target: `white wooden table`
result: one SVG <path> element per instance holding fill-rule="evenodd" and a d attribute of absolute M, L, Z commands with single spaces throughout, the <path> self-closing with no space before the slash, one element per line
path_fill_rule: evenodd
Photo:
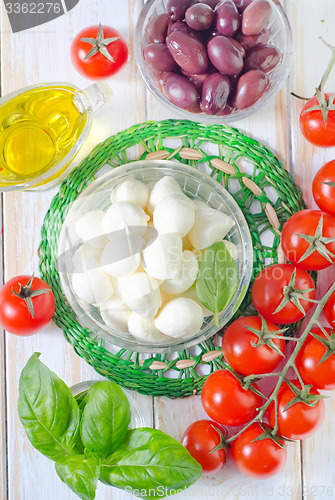
<path fill-rule="evenodd" d="M 142 0 L 81 0 L 70 12 L 51 22 L 22 32 L 13 34 L 2 2 L 1 37 L 1 85 L 2 95 L 22 87 L 42 82 L 68 81 L 84 89 L 90 82 L 77 73 L 70 62 L 69 47 L 74 35 L 84 27 L 100 22 L 113 26 L 123 34 L 129 44 L 130 51 L 128 64 L 121 73 L 109 80 L 114 92 L 114 98 L 96 117 L 92 131 L 76 162 L 88 154 L 94 145 L 111 135 L 135 123 L 150 119 L 175 118 L 146 92 L 135 65 L 133 47 L 135 24 L 141 8 Z M 0 392 L 0 498 L 14 500 L 73 500 L 77 498 L 57 477 L 53 463 L 34 450 L 26 437 L 17 413 L 18 380 L 21 370 L 33 352 L 42 352 L 41 360 L 70 385 L 97 377 L 96 372 L 76 354 L 55 325 L 51 324 L 36 336 L 22 338 L 3 332 L 0 343 Z M 297 183 L 302 187 L 308 206 L 314 207 L 311 189 L 312 177 L 325 162 L 334 158 L 335 149 L 314 148 L 305 141 L 299 132 L 298 117 L 303 103 L 291 97 L 290 92 L 295 91 L 302 95 L 312 95 L 327 64 L 330 54 L 318 39 L 319 35 L 335 46 L 335 0 L 282 0 L 292 25 L 294 41 L 294 51 L 290 75 L 280 94 L 261 111 L 252 117 L 236 123 L 238 127 L 269 147 L 293 174 Z M 239 474 L 230 461 L 217 477 L 203 477 L 191 489 L 175 497 L 182 499 L 247 499 L 273 498 L 306 499 L 335 497 L 335 393 L 326 403 L 326 419 L 321 429 L 309 440 L 289 444 L 287 464 L 281 473 L 268 481 L 254 481 Z M 0 199 L 4 232 L 1 237 L 0 269 L 4 281 L 18 274 L 27 274 L 38 271 L 37 250 L 40 238 L 40 229 L 45 213 L 56 190 L 42 192 L 16 192 L 3 194 Z M 198 396 L 180 400 L 136 395 L 147 425 L 158 427 L 179 440 L 190 422 L 205 416 Z M 97 500 L 130 498 L 130 494 L 99 484 L 96 496 Z M 335 279 L 334 265 L 331 270 L 320 273 L 318 290 L 320 295 Z M 328 91 L 335 91 L 335 69 L 326 87 Z"/>

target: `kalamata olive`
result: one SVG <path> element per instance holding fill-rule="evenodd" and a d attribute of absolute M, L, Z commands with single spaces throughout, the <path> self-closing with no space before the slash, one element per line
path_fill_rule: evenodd
<path fill-rule="evenodd" d="M 166 77 L 170 72 L 168 72 L 160 71 L 153 67 L 150 67 L 149 73 L 157 88 L 161 91 L 162 91 L 164 82 Z"/>
<path fill-rule="evenodd" d="M 264 29 L 271 15 L 272 10 L 271 6 L 267 0 L 254 0 L 243 12 L 242 17 L 241 30 L 244 35 L 257 35 L 260 31 Z"/>
<path fill-rule="evenodd" d="M 147 31 L 148 39 L 150 43 L 161 43 L 165 42 L 165 40 L 167 33 L 168 25 L 170 20 L 168 14 L 164 13 L 157 16 L 153 20 L 148 23 Z"/>
<path fill-rule="evenodd" d="M 243 65 L 243 58 L 240 51 L 236 48 L 234 44 L 226 37 L 222 36 L 214 36 L 208 43 L 207 47 L 208 55 L 212 63 L 216 68 L 220 72 L 227 75 L 235 75 L 241 72 Z"/>
<path fill-rule="evenodd" d="M 216 69 L 212 66 L 210 66 L 206 71 L 205 73 L 201 74 L 190 74 L 182 70 L 182 74 L 188 78 L 195 86 L 197 90 L 199 95 L 201 95 L 201 92 L 204 81 L 211 75 L 214 73 L 216 73 Z"/>
<path fill-rule="evenodd" d="M 246 52 L 244 48 L 236 39 L 231 37 L 227 37 L 236 48 L 238 49 L 244 59 Z"/>
<path fill-rule="evenodd" d="M 162 43 L 151 43 L 144 48 L 143 53 L 145 61 L 153 66 L 160 71 L 165 71 L 169 72 L 177 70 L 178 66 L 166 45 Z"/>
<path fill-rule="evenodd" d="M 179 107 L 184 108 L 189 108 L 195 105 L 198 99 L 198 94 L 196 89 L 193 83 L 189 81 L 186 77 L 179 74 L 173 73 L 168 73 L 165 78 L 163 85 L 163 91 L 167 99 L 173 104 Z"/>
<path fill-rule="evenodd" d="M 270 31 L 266 28 L 262 29 L 259 34 L 255 35 L 243 35 L 242 33 L 238 33 L 236 37 L 236 40 L 243 46 L 246 51 L 248 51 L 254 47 L 263 44 L 267 44 L 270 38 Z"/>
<path fill-rule="evenodd" d="M 215 115 L 222 109 L 226 106 L 227 100 L 231 89 L 230 82 L 229 78 L 219 73 L 214 73 L 206 78 L 203 84 L 202 91 L 202 97 L 200 105 L 202 111 L 210 115 Z"/>
<path fill-rule="evenodd" d="M 253 69 L 260 69 L 266 73 L 270 71 L 277 65 L 280 60 L 281 55 L 279 51 L 275 46 L 271 45 L 260 45 L 255 47 L 249 51 L 245 58 L 245 66 L 244 66 L 246 70 Z"/>
<path fill-rule="evenodd" d="M 233 36 L 238 30 L 240 26 L 241 21 L 241 17 L 235 4 L 232 0 L 225 0 L 218 4 L 215 10 L 216 18 L 216 28 L 218 32 L 225 36 Z"/>
<path fill-rule="evenodd" d="M 169 0 L 167 6 L 167 11 L 170 18 L 174 20 L 180 20 L 184 19 L 186 9 L 193 4 L 197 0 Z"/>
<path fill-rule="evenodd" d="M 235 4 L 239 11 L 239 12 L 243 12 L 245 9 L 253 0 L 233 0 Z"/>
<path fill-rule="evenodd" d="M 177 31 L 182 31 L 187 33 L 191 35 L 192 31 L 186 23 L 186 22 L 181 21 L 177 21 L 175 22 L 171 22 L 171 24 L 169 24 L 167 32 L 167 36 L 169 36 L 172 32 Z"/>
<path fill-rule="evenodd" d="M 202 0 L 202 3 L 204 3 L 208 5 L 213 9 L 215 9 L 215 7 L 223 0 Z"/>
<path fill-rule="evenodd" d="M 234 112 L 235 110 L 235 108 L 229 104 L 226 104 L 226 106 L 220 110 L 217 114 L 217 116 L 225 116 L 230 114 Z"/>
<path fill-rule="evenodd" d="M 193 113 L 197 114 L 202 113 L 199 102 L 196 102 L 194 105 L 189 108 L 187 108 L 187 111 Z"/>
<path fill-rule="evenodd" d="M 208 5 L 200 2 L 201 3 L 194 4 L 187 9 L 185 13 L 185 20 L 187 24 L 191 29 L 203 31 L 209 29 L 212 25 L 214 21 L 214 12 L 212 8 Z"/>
<path fill-rule="evenodd" d="M 209 63 L 206 50 L 203 44 L 196 38 L 187 33 L 179 31 L 173 31 L 166 39 L 167 46 L 170 51 L 172 56 L 178 65 L 185 71 L 189 73 L 196 74 L 204 73 L 207 69 Z"/>
<path fill-rule="evenodd" d="M 248 71 L 241 76 L 238 80 L 236 85 L 234 102 L 234 106 L 238 109 L 246 109 L 250 107 L 256 103 L 263 94 L 267 88 L 269 83 L 269 79 L 266 73 L 262 71 L 257 69 L 253 69 Z"/>

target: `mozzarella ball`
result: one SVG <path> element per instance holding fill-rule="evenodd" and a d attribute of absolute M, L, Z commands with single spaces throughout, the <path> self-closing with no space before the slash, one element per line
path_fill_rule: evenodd
<path fill-rule="evenodd" d="M 74 227 L 76 233 L 83 241 L 88 242 L 94 247 L 99 248 L 103 248 L 106 243 L 106 238 L 104 234 L 103 225 L 103 221 L 105 214 L 105 212 L 98 210 L 88 212 L 82 216 L 75 222 Z"/>
<path fill-rule="evenodd" d="M 100 310 L 101 316 L 105 324 L 109 327 L 119 332 L 124 333 L 128 333 L 128 320 L 131 312 L 127 305 L 125 304 L 123 300 L 118 297 L 114 296 L 109 300 L 100 305 Z"/>
<path fill-rule="evenodd" d="M 203 311 L 204 317 L 208 317 L 213 315 L 213 312 L 211 311 L 202 304 L 197 294 L 196 287 L 195 283 L 187 290 L 180 295 L 183 297 L 188 298 L 193 300 L 199 304 Z"/>
<path fill-rule="evenodd" d="M 159 235 L 148 243 L 143 250 L 143 265 L 145 270 L 151 277 L 163 280 L 177 278 L 181 269 L 182 261 L 182 240 L 179 234 L 172 233 L 168 233 Z"/>
<path fill-rule="evenodd" d="M 160 201 L 161 201 L 166 197 L 173 194 L 183 194 L 181 189 L 178 183 L 173 177 L 169 176 L 165 176 L 158 180 L 152 189 L 149 198 L 148 207 L 148 211 L 152 214 Z"/>
<path fill-rule="evenodd" d="M 149 217 L 141 207 L 133 203 L 125 202 L 119 202 L 110 206 L 107 210 L 103 218 L 102 223 L 103 230 L 109 239 L 113 239 L 113 233 L 119 231 L 129 228 L 129 232 L 142 235 L 145 233 L 147 224 Z"/>
<path fill-rule="evenodd" d="M 80 246 L 72 256 L 72 260 L 74 268 L 78 271 L 84 271 L 92 268 L 92 264 L 94 268 L 96 266 L 95 264 L 97 260 L 99 262 L 102 250 L 101 248 L 97 248 L 88 243 L 84 243 L 84 244 Z"/>
<path fill-rule="evenodd" d="M 150 342 L 165 342 L 171 338 L 161 333 L 155 326 L 153 320 L 141 316 L 135 312 L 132 312 L 129 317 L 128 322 L 128 330 L 130 334 L 137 338 Z"/>
<path fill-rule="evenodd" d="M 234 225 L 234 220 L 227 215 L 219 211 L 206 206 L 198 208 L 195 213 L 195 222 L 188 234 L 189 241 L 196 250 L 204 249 L 209 247 L 214 243 L 222 240 Z"/>
<path fill-rule="evenodd" d="M 194 300 L 182 297 L 179 297 L 167 303 L 160 311 L 155 319 L 154 323 L 157 329 L 164 334 L 175 338 L 191 336 L 199 331 L 203 323 L 204 315 L 201 307 Z"/>
<path fill-rule="evenodd" d="M 163 282 L 161 286 L 161 290 L 166 293 L 175 295 L 184 292 L 192 286 L 196 279 L 198 271 L 198 261 L 195 255 L 190 251 L 185 250 L 182 255 L 182 264 L 179 273 L 178 277 L 174 279 L 168 279 Z"/>
<path fill-rule="evenodd" d="M 123 300 L 131 310 L 146 318 L 151 319 L 157 314 L 160 304 L 160 292 L 159 283 L 144 272 L 140 273 L 136 273 L 128 277 L 121 280 L 119 289 Z"/>
<path fill-rule="evenodd" d="M 125 238 L 125 246 L 117 246 L 112 240 L 107 244 L 102 253 L 100 259 L 100 264 L 105 272 L 110 275 L 116 277 L 128 276 L 134 273 L 139 266 L 141 258 L 140 252 L 133 253 L 132 249 L 127 246 L 127 238 Z"/>
<path fill-rule="evenodd" d="M 238 256 L 238 250 L 236 245 L 230 241 L 228 240 L 223 240 L 224 245 L 225 243 L 226 248 L 231 256 L 234 260 L 237 260 Z"/>
<path fill-rule="evenodd" d="M 90 269 L 84 271 L 81 269 L 76 272 L 76 268 L 71 278 L 72 284 L 72 288 L 77 297 L 89 304 L 98 304 L 107 300 L 113 295 L 113 288 L 111 279 L 99 266 L 99 262 L 92 257 L 90 261 Z"/>
<path fill-rule="evenodd" d="M 112 203 L 123 202 L 128 202 L 136 204 L 143 209 L 145 209 L 148 203 L 149 194 L 149 190 L 147 186 L 142 182 L 136 179 L 131 178 L 126 180 L 121 183 L 112 191 L 111 195 L 111 199 Z"/>
<path fill-rule="evenodd" d="M 192 227 L 195 219 L 195 210 L 192 202 L 188 197 L 183 194 L 173 194 L 166 197 L 158 203 L 153 213 L 153 221 L 155 228 L 160 234 L 169 233 L 178 233 L 183 239 Z"/>

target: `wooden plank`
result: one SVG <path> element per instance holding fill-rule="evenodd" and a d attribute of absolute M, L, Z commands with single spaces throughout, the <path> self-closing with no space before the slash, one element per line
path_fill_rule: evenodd
<path fill-rule="evenodd" d="M 320 0 L 316 3 L 311 0 L 298 0 L 294 2 L 288 2 L 288 11 L 293 30 L 294 40 L 294 49 L 291 73 L 291 90 L 303 96 L 312 96 L 319 83 L 330 58 L 330 51 L 317 38 L 321 36 L 330 44 L 335 45 L 335 37 L 333 27 L 333 21 L 335 14 L 335 4 L 330 0 Z M 328 392 L 329 399 L 325 400 L 326 410 L 326 417 L 322 426 L 314 436 L 302 442 L 303 495 L 306 500 L 335 494 L 335 482 L 333 469 L 331 465 L 335 459 L 335 452 L 332 438 L 334 427 L 333 417 L 335 406 L 335 399 L 334 392 Z M 300 132 L 299 125 L 299 115 L 305 102 L 292 97 L 288 104 L 291 109 L 292 161 L 294 168 L 294 176 L 296 181 L 302 188 L 307 205 L 311 208 L 317 208 L 312 195 L 311 185 L 314 175 L 323 164 L 334 158 L 333 148 L 322 148 L 314 147 L 305 140 Z M 334 266 L 319 273 L 317 295 L 320 298 L 335 280 L 335 271 Z M 333 70 L 325 87 L 325 91 L 333 91 L 335 84 L 335 72 Z"/>
<path fill-rule="evenodd" d="M 113 100 L 95 116 L 90 136 L 73 164 L 77 165 L 81 158 L 85 157 L 97 143 L 116 132 L 143 120 L 143 110 L 142 87 L 136 71 L 133 50 L 133 39 L 134 27 L 140 8 L 140 0 L 100 2 L 94 4 L 89 0 L 80 0 L 77 6 L 67 14 L 47 24 L 13 35 L 10 29 L 6 13 L 2 17 L 2 46 L 7 48 L 3 50 L 2 69 L 2 88 L 4 94 L 24 86 L 47 81 L 61 81 L 73 83 L 82 89 L 93 83 L 77 73 L 70 60 L 70 44 L 76 33 L 85 27 L 101 22 L 112 25 L 124 35 L 129 45 L 129 61 L 124 70 L 109 81 L 114 93 Z M 41 352 L 41 360 L 68 384 L 72 385 L 81 381 L 100 378 L 91 367 L 74 353 L 72 346 L 66 343 L 60 330 L 51 324 L 37 335 L 25 338 L 16 337 L 6 333 L 7 392 L 8 462 L 8 500 L 76 499 L 76 495 L 63 485 L 54 470 L 54 464 L 36 451 L 26 437 L 17 413 L 18 378 L 23 367 L 33 352 Z M 49 191 L 6 193 L 4 197 L 4 215 L 5 278 L 38 271 L 37 250 L 40 238 L 40 228 L 56 188 Z M 146 424 L 152 427 L 152 398 L 133 393 L 140 407 Z M 96 498 L 123 499 L 123 493 L 100 484 Z"/>

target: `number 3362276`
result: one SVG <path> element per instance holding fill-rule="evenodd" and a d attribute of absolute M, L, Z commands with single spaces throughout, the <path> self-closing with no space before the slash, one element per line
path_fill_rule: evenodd
<path fill-rule="evenodd" d="M 34 14 L 44 14 L 53 13 L 57 14 L 63 11 L 61 3 L 48 2 L 44 3 L 20 3 L 17 2 L 13 3 L 5 3 L 6 10 L 8 14 L 15 13 L 17 14 L 21 13 L 25 14 L 29 13 Z"/>

